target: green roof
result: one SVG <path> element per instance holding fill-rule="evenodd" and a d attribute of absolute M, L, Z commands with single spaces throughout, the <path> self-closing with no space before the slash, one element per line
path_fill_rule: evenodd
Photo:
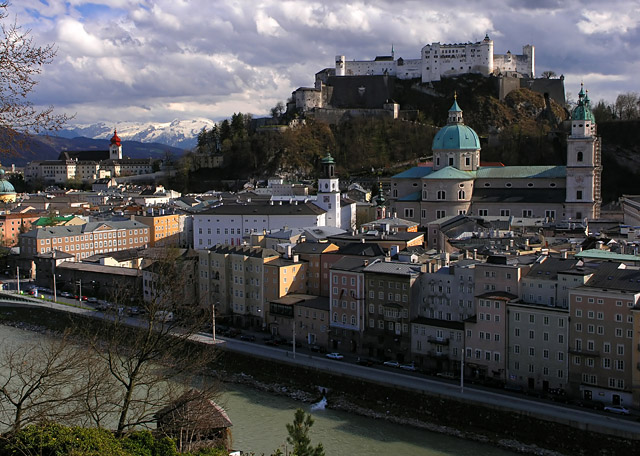
<path fill-rule="evenodd" d="M 418 166 L 414 167 L 393 176 L 391 177 L 395 179 L 400 178 L 408 178 L 413 179 L 418 178 L 422 178 L 426 176 L 431 173 L 432 173 L 433 169 L 432 167 Z"/>
<path fill-rule="evenodd" d="M 443 168 L 424 177 L 426 179 L 447 179 L 466 180 L 470 180 L 476 178 L 476 173 L 472 171 L 462 171 L 458 169 L 451 166 L 446 166 L 448 167 Z"/>
<path fill-rule="evenodd" d="M 581 84 L 581 89 L 578 95 L 579 97 L 578 103 L 576 107 L 572 112 L 572 120 L 579 120 L 595 122 L 595 118 L 591 110 L 590 101 L 589 97 L 585 92 L 583 87 Z"/>
<path fill-rule="evenodd" d="M 476 177 L 480 179 L 485 178 L 566 178 L 566 166 L 506 166 L 504 167 L 484 167 L 477 170 Z"/>
<path fill-rule="evenodd" d="M 39 226 L 46 226 L 57 225 L 57 224 L 70 221 L 74 216 L 70 215 L 68 216 L 63 216 L 45 217 L 41 217 L 35 221 L 32 225 Z"/>
<path fill-rule="evenodd" d="M 589 249 L 575 254 L 575 258 L 584 258 L 604 260 L 623 261 L 640 262 L 640 256 L 633 255 L 627 254 L 622 254 L 609 251 L 605 250 L 595 249 Z"/>
<path fill-rule="evenodd" d="M 452 149 L 457 150 L 478 150 L 481 148 L 479 138 L 476 132 L 471 128 L 463 124 L 455 123 L 453 124 L 449 124 L 439 130 L 434 139 L 432 145 L 432 151 L 443 149 L 450 150 Z"/>

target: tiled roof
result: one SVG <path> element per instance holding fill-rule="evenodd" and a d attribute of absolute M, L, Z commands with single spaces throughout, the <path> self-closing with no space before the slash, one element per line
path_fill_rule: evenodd
<path fill-rule="evenodd" d="M 222 204 L 214 208 L 207 209 L 195 215 L 287 215 L 320 215 L 325 213 L 326 211 L 312 203 L 289 204 L 251 204 Z"/>
<path fill-rule="evenodd" d="M 416 166 L 393 176 L 392 175 L 392 179 L 405 178 L 411 178 L 413 179 L 418 178 L 422 178 L 433 172 L 433 167 L 424 167 Z"/>
<path fill-rule="evenodd" d="M 366 272 L 380 273 L 383 274 L 406 275 L 418 275 L 420 272 L 420 265 L 409 263 L 387 262 L 382 261 L 381 262 L 377 262 L 368 265 L 365 269 Z"/>
<path fill-rule="evenodd" d="M 476 176 L 479 179 L 485 178 L 489 179 L 496 178 L 566 178 L 566 166 L 505 166 L 503 167 L 489 167 L 477 169 Z"/>

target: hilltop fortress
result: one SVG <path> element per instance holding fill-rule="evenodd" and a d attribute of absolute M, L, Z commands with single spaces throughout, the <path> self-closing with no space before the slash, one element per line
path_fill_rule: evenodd
<path fill-rule="evenodd" d="M 331 123 L 336 123 L 347 117 L 370 116 L 389 116 L 395 118 L 401 117 L 400 107 L 394 100 L 396 80 L 418 80 L 429 89 L 431 83 L 447 78 L 468 74 L 496 77 L 496 96 L 502 99 L 511 91 L 524 86 L 564 104 L 565 97 L 563 79 L 535 79 L 535 47 L 531 45 L 523 46 L 522 54 L 494 54 L 494 42 L 486 35 L 482 42 L 448 44 L 434 43 L 423 46 L 419 59 L 396 58 L 393 48 L 390 56 L 378 56 L 373 60 L 348 60 L 343 54 L 335 57 L 335 67 L 326 68 L 316 73 L 314 87 L 301 87 L 294 91 L 288 109 Z"/>
<path fill-rule="evenodd" d="M 405 59 L 399 57 L 396 61 L 393 49 L 390 56 L 378 56 L 372 61 L 347 61 L 344 55 L 336 56 L 335 69 L 335 76 L 364 76 L 383 75 L 394 76 L 400 79 L 412 79 L 421 78 L 423 83 L 438 81 L 444 77 L 449 77 L 469 73 L 473 73 L 485 75 L 507 75 L 534 78 L 535 68 L 535 48 L 531 45 L 524 45 L 522 55 L 513 55 L 510 51 L 503 55 L 494 55 L 494 43 L 487 35 L 482 41 L 474 43 L 448 44 L 435 43 L 422 47 L 420 59 Z"/>

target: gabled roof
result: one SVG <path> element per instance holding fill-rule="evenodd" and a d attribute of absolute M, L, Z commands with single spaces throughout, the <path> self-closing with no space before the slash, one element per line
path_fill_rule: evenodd
<path fill-rule="evenodd" d="M 447 179 L 466 180 L 470 180 L 476 178 L 476 173 L 472 171 L 463 171 L 458 169 L 451 166 L 447 166 L 424 177 L 426 179 Z"/>

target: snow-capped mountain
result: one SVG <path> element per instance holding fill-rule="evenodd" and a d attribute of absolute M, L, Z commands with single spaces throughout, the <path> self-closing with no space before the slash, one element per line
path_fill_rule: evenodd
<path fill-rule="evenodd" d="M 192 120 L 175 120 L 171 122 L 159 123 L 120 122 L 116 124 L 97 123 L 81 125 L 70 125 L 63 130 L 56 132 L 57 136 L 66 138 L 85 137 L 95 139 L 109 139 L 113 134 L 114 128 L 117 128 L 118 136 L 123 140 L 160 143 L 183 149 L 191 149 L 196 146 L 198 133 L 204 128 L 210 129 L 216 123 L 210 119 L 201 118 Z"/>

